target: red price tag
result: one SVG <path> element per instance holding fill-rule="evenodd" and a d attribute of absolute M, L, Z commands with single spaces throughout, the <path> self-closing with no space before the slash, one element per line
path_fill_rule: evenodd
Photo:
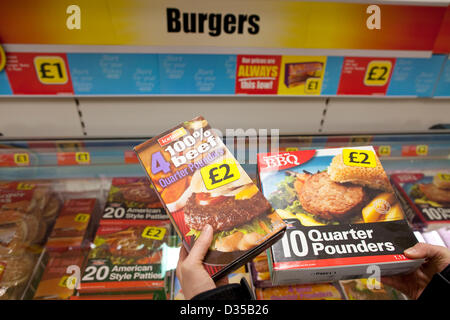
<path fill-rule="evenodd" d="M 124 151 L 124 163 L 127 164 L 139 164 L 139 160 L 136 155 L 137 154 L 133 151 Z"/>
<path fill-rule="evenodd" d="M 10 153 L 6 154 L 0 154 L 0 167 L 6 167 L 25 166 L 29 166 L 30 162 L 28 153 Z"/>
<path fill-rule="evenodd" d="M 402 147 L 402 156 L 407 156 L 411 157 L 418 156 L 424 156 L 428 155 L 428 145 L 405 145 L 403 146 Z"/>
<path fill-rule="evenodd" d="M 389 157 L 391 154 L 391 146 L 389 145 L 381 145 L 379 146 L 374 146 L 374 148 L 376 152 L 379 157 Z"/>
<path fill-rule="evenodd" d="M 90 164 L 90 156 L 89 152 L 61 152 L 57 153 L 57 161 L 58 165 L 62 166 L 67 165 L 86 165 Z"/>

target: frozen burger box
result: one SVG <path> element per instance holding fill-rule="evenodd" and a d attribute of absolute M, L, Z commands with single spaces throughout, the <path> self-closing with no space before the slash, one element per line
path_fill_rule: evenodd
<path fill-rule="evenodd" d="M 400 200 L 404 201 L 404 208 L 409 221 L 414 225 L 421 227 L 425 227 L 429 229 L 435 229 L 444 226 L 449 225 L 450 221 L 450 173 L 441 172 L 436 174 L 412 173 L 401 173 L 391 175 L 391 180 L 399 195 Z"/>
<path fill-rule="evenodd" d="M 185 122 L 136 147 L 135 150 L 171 220 L 184 245 L 188 251 L 198 238 L 205 225 L 210 224 L 214 231 L 214 238 L 204 261 L 205 267 L 214 280 L 219 278 L 246 263 L 281 238 L 286 226 L 284 222 L 272 208 L 268 202 L 204 118 L 198 117 L 190 121 Z"/>
<path fill-rule="evenodd" d="M 273 207 L 289 226 L 283 238 L 268 250 L 271 276 L 274 285 L 301 283 L 328 282 L 337 280 L 368 277 L 378 272 L 382 276 L 404 273 L 418 267 L 424 261 L 420 260 L 410 260 L 402 254 L 405 249 L 415 245 L 417 241 L 406 220 L 383 168 L 372 147 L 354 147 L 346 148 L 298 151 L 263 154 L 258 154 L 258 169 L 262 191 Z"/>
<path fill-rule="evenodd" d="M 118 177 L 112 179 L 111 185 L 103 213 L 100 222 L 101 225 L 112 224 L 126 224 L 130 221 L 167 220 L 167 215 L 152 187 L 148 183 L 147 177 Z"/>

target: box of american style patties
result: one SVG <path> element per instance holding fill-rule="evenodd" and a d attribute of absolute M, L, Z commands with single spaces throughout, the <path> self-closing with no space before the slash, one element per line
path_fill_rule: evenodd
<path fill-rule="evenodd" d="M 388 275 L 404 273 L 420 266 L 423 260 L 410 260 L 403 255 L 403 251 L 418 243 L 408 224 L 383 168 L 372 146 L 346 148 L 296 151 L 264 154 L 258 154 L 258 163 L 259 177 L 263 193 L 288 225 L 286 233 L 282 239 L 269 249 L 269 266 L 273 284 L 278 285 L 296 283 L 326 282 L 347 279 L 367 277 L 371 274 Z"/>
<path fill-rule="evenodd" d="M 201 116 L 181 124 L 136 147 L 135 150 L 141 163 L 146 171 L 186 249 L 189 251 L 203 229 L 208 224 L 213 228 L 214 234 L 211 246 L 204 260 L 205 267 L 214 279 L 219 278 L 243 265 L 271 245 L 281 237 L 286 227 L 285 224 L 275 211 L 205 119 Z"/>
<path fill-rule="evenodd" d="M 126 223 L 129 221 L 167 220 L 169 219 L 155 191 L 146 177 L 118 177 L 112 179 L 110 188 L 106 202 L 100 222 L 101 225 L 111 224 Z"/>
<path fill-rule="evenodd" d="M 169 221 L 131 221 L 127 224 L 107 225 L 100 225 L 88 256 L 82 276 L 79 292 L 83 294 L 90 293 L 126 291 L 134 292 L 143 291 L 148 291 L 164 287 L 165 269 L 169 242 L 171 237 L 171 226 Z"/>

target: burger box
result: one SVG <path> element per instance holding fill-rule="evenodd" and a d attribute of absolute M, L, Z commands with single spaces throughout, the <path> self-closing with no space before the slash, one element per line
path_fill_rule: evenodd
<path fill-rule="evenodd" d="M 164 220 L 169 219 L 156 193 L 146 177 L 127 177 L 123 178 L 113 178 L 106 202 L 100 222 L 101 225 L 111 224 L 126 223 L 129 221 Z"/>
<path fill-rule="evenodd" d="M 274 285 L 301 283 L 329 282 L 345 279 L 361 278 L 378 271 L 382 276 L 404 273 L 419 267 L 424 260 L 410 260 L 403 255 L 403 251 L 418 243 L 406 220 L 382 166 L 372 147 L 353 147 L 349 148 L 323 149 L 262 154 L 258 154 L 258 169 L 262 191 L 271 204 L 288 225 L 287 230 L 283 238 L 268 250 L 271 278 Z"/>
<path fill-rule="evenodd" d="M 339 281 L 339 283 L 345 296 L 345 300 L 407 300 L 407 298 L 404 294 L 393 288 L 380 282 L 376 283 L 372 283 L 372 287 L 370 284 L 371 279 L 354 279 L 350 280 L 345 280 Z"/>
<path fill-rule="evenodd" d="M 448 226 L 450 222 L 450 173 L 439 172 L 435 174 L 413 173 L 400 173 L 391 175 L 391 180 L 403 204 L 404 209 L 409 221 L 416 227 L 430 229 L 436 229 L 443 226 Z"/>
<path fill-rule="evenodd" d="M 272 283 L 271 281 L 268 262 L 268 258 L 266 252 L 263 252 L 252 260 L 249 264 L 249 268 L 251 275 L 252 280 L 254 287 L 259 288 L 272 287 Z"/>
<path fill-rule="evenodd" d="M 190 121 L 187 121 L 135 147 L 135 151 L 151 182 L 165 208 L 174 227 L 187 251 L 192 247 L 204 227 L 208 224 L 212 226 L 214 234 L 211 246 L 204 259 L 204 266 L 213 279 L 218 279 L 243 265 L 281 238 L 286 228 L 285 224 L 261 193 L 215 132 L 203 117 L 198 117 Z"/>
<path fill-rule="evenodd" d="M 37 180 L 35 181 L 18 181 L 0 182 L 0 211 L 9 210 L 14 210 L 28 215 L 32 215 L 40 219 L 46 206 L 51 194 L 50 182 L 43 180 Z"/>
<path fill-rule="evenodd" d="M 262 288 L 255 288 L 257 300 L 345 300 L 344 296 L 339 287 L 339 283 L 334 283 L 306 284 L 287 285 L 281 286 L 274 286 Z"/>
<path fill-rule="evenodd" d="M 79 292 L 83 294 L 99 293 L 152 291 L 156 289 L 164 289 L 168 243 L 171 237 L 171 226 L 169 221 L 154 220 L 152 221 L 130 221 L 126 224 L 109 225 L 100 225 L 90 251 L 82 274 Z"/>
<path fill-rule="evenodd" d="M 35 293 L 33 299 L 38 300 L 62 300 L 69 299 L 74 293 L 76 283 L 73 283 L 71 276 L 67 271 L 67 268 L 71 266 L 75 266 L 81 269 L 85 258 L 85 252 L 81 251 L 66 251 L 64 252 L 48 252 L 47 262 L 39 282 Z"/>
<path fill-rule="evenodd" d="M 69 199 L 65 201 L 61 210 L 56 220 L 52 231 L 46 244 L 46 249 L 49 251 L 56 251 L 77 250 L 88 247 L 89 243 L 92 239 L 96 220 L 98 220 L 99 213 L 98 200 L 95 198 L 80 198 L 78 199 Z"/>

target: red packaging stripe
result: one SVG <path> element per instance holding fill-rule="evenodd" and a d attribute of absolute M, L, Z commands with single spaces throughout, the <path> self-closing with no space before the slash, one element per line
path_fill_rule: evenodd
<path fill-rule="evenodd" d="M 352 265 L 369 264 L 380 263 L 395 262 L 409 260 L 402 254 L 398 254 L 396 255 L 368 256 L 358 257 L 339 258 L 327 259 L 298 261 L 280 262 L 274 263 L 274 270 L 304 269 L 309 268 L 329 267 L 336 266 Z"/>

